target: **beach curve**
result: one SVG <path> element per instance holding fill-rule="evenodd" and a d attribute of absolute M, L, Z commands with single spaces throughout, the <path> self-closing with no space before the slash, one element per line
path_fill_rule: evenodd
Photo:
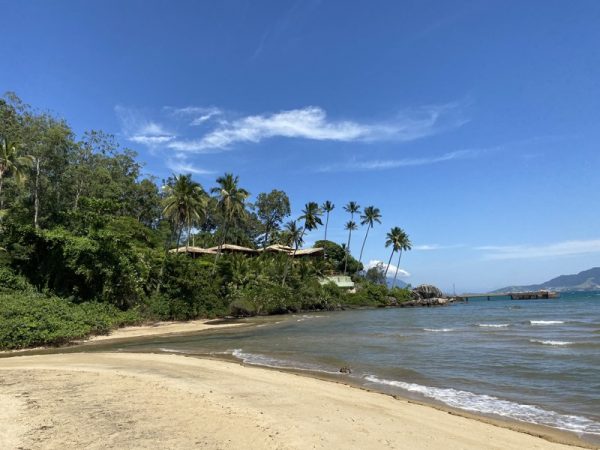
<path fill-rule="evenodd" d="M 512 449 L 533 448 L 564 449 L 572 447 L 411 402 L 341 384 L 278 371 L 246 366 L 231 362 L 170 355 L 139 353 L 75 353 L 4 358 L 0 367 L 0 398 L 9 400 L 3 418 L 7 425 L 0 436 L 2 448 L 193 448 L 345 448 L 478 449 L 485 448 Z"/>

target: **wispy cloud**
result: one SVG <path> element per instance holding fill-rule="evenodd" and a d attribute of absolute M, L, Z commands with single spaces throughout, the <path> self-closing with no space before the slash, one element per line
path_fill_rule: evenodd
<path fill-rule="evenodd" d="M 174 116 L 184 117 L 189 120 L 189 125 L 194 126 L 201 125 L 214 118 L 223 114 L 223 110 L 213 106 L 206 107 L 192 106 L 178 108 L 172 107 L 164 107 L 164 109 Z"/>
<path fill-rule="evenodd" d="M 354 171 L 383 170 L 404 167 L 418 166 L 434 164 L 460 159 L 466 159 L 475 157 L 482 151 L 478 150 L 461 150 L 459 151 L 449 152 L 441 155 L 429 157 L 417 158 L 388 159 L 386 160 L 364 160 L 362 161 L 354 159 L 346 163 L 324 166 L 318 169 L 319 172 Z"/>
<path fill-rule="evenodd" d="M 183 160 L 176 157 L 167 160 L 166 164 L 168 168 L 177 174 L 186 174 L 190 173 L 196 175 L 213 175 L 217 172 L 210 170 L 200 168 L 192 164 L 184 159 Z"/>
<path fill-rule="evenodd" d="M 115 112 L 121 122 L 123 131 L 127 139 L 133 142 L 147 146 L 152 147 L 173 141 L 177 137 L 171 133 L 161 124 L 153 120 L 146 118 L 144 114 L 135 109 L 127 108 L 118 104 L 115 108 Z"/>
<path fill-rule="evenodd" d="M 555 257 L 569 256 L 587 254 L 600 253 L 600 238 L 593 240 L 573 240 L 543 245 L 523 245 L 501 246 L 484 246 L 476 247 L 476 249 L 485 252 L 484 258 L 490 260 L 527 259 Z"/>
<path fill-rule="evenodd" d="M 463 245 L 461 244 L 446 245 L 432 244 L 424 244 L 422 245 L 416 245 L 412 247 L 413 250 L 422 251 L 429 251 L 442 250 L 458 248 L 463 247 Z"/>
<path fill-rule="evenodd" d="M 367 270 L 381 264 L 385 271 L 387 264 L 380 260 L 370 260 L 368 264 L 366 265 L 365 269 Z M 412 275 L 409 272 L 401 268 L 398 268 L 398 276 L 402 278 L 409 277 Z M 396 271 L 396 265 L 390 264 L 388 272 L 388 276 L 393 276 Z"/>
<path fill-rule="evenodd" d="M 459 104 L 448 104 L 425 107 L 404 112 L 391 119 L 371 123 L 348 120 L 330 120 L 323 108 L 312 106 L 269 114 L 253 115 L 231 120 L 220 120 L 217 127 L 200 138 L 169 142 L 168 147 L 180 151 L 206 153 L 226 150 L 239 143 L 257 143 L 270 138 L 296 138 L 323 141 L 335 141 L 346 142 L 357 141 L 368 142 L 385 140 L 410 141 L 437 133 L 444 129 L 460 126 L 467 121 L 461 117 Z"/>

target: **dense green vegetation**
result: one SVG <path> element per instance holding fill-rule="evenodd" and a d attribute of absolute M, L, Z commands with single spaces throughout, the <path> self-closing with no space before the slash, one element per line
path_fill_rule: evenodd
<path fill-rule="evenodd" d="M 293 311 L 337 309 L 346 306 L 385 306 L 409 299 L 408 290 L 387 288 L 385 276 L 395 253 L 411 249 L 405 232 L 395 227 L 387 237 L 393 251 L 386 269 L 382 265 L 364 272 L 361 260 L 369 229 L 381 223 L 381 212 L 372 206 L 362 209 L 353 201 L 344 208 L 350 215 L 348 241 L 341 245 L 324 239 L 314 244 L 325 248 L 326 257 L 294 258 L 307 233 L 324 225 L 325 239 L 329 217 L 336 206 L 331 202 L 307 202 L 298 220 L 289 220 L 292 205 L 286 193 L 276 189 L 253 196 L 241 186 L 239 178 L 230 173 L 217 178 L 215 186 L 205 188 L 185 174 L 160 181 L 143 175 L 134 151 L 120 146 L 111 135 L 91 130 L 78 138 L 66 122 L 47 113 L 34 110 L 11 93 L 0 99 L 0 349 L 59 344 L 126 324 L 152 320 L 282 313 Z M 259 255 L 225 254 L 220 248 L 224 243 L 256 248 L 277 244 L 291 247 L 290 254 L 265 252 Z M 357 284 L 357 293 L 347 293 L 333 284 L 320 284 L 325 275 L 342 273 L 352 276 Z M 187 246 L 218 247 L 216 254 L 193 258 L 185 253 L 170 253 L 169 248 Z M 366 229 L 358 261 L 351 255 L 351 232 L 358 229 L 354 214 Z"/>

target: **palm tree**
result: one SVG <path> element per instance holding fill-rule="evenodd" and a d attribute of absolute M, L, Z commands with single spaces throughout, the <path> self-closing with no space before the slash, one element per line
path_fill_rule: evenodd
<path fill-rule="evenodd" d="M 5 175 L 12 174 L 18 183 L 22 183 L 25 179 L 25 169 L 31 167 L 34 161 L 33 157 L 29 155 L 22 156 L 18 156 L 18 145 L 13 142 L 8 142 L 5 138 L 0 138 L 0 210 L 4 209 L 4 199 L 2 195 L 3 182 Z"/>
<path fill-rule="evenodd" d="M 370 229 L 374 227 L 375 222 L 381 224 L 381 216 L 379 208 L 373 206 L 369 206 L 364 208 L 363 213 L 360 217 L 361 219 L 361 225 L 366 225 L 367 227 L 366 233 L 363 242 L 361 249 L 359 258 L 359 262 L 362 262 L 362 257 L 364 249 L 369 232 Z"/>
<path fill-rule="evenodd" d="M 385 276 L 387 281 L 387 275 L 391 262 L 394 253 L 400 250 L 401 246 L 402 236 L 403 232 L 400 227 L 394 227 L 387 233 L 386 237 L 385 248 L 392 246 L 392 250 L 386 269 L 384 276 Z"/>
<path fill-rule="evenodd" d="M 403 229 L 402 232 L 401 237 L 399 241 L 400 246 L 399 255 L 398 261 L 396 269 L 392 286 L 392 288 L 394 288 L 401 260 L 402 253 L 403 251 L 407 251 L 412 249 L 412 244 L 407 234 L 406 234 Z"/>
<path fill-rule="evenodd" d="M 303 228 L 297 226 L 297 221 L 293 220 L 286 223 L 285 226 L 285 245 L 288 245 L 290 247 L 298 247 L 303 244 Z"/>
<path fill-rule="evenodd" d="M 319 206 L 316 202 L 310 202 L 305 204 L 305 208 L 302 210 L 302 214 L 298 220 L 304 220 L 304 225 L 301 229 L 300 237 L 295 243 L 294 251 L 291 257 L 292 261 L 296 254 L 299 246 L 303 239 L 305 232 L 315 230 L 319 225 L 323 225 L 321 218 L 322 212 Z M 290 259 L 286 264 L 282 284 L 284 287 L 286 279 Z"/>
<path fill-rule="evenodd" d="M 360 213 L 360 207 L 357 202 L 353 201 L 350 201 L 344 208 L 345 211 L 350 213 L 351 215 L 351 220 L 353 220 L 353 215 L 356 213 Z"/>
<path fill-rule="evenodd" d="M 347 205 L 343 206 L 345 211 L 351 214 L 350 222 L 347 223 L 345 229 L 349 231 L 349 234 L 346 255 L 345 253 L 344 275 L 346 274 L 347 256 L 350 252 L 350 246 L 351 234 L 353 230 L 356 230 L 356 224 L 354 224 L 354 228 L 348 228 L 348 224 L 351 222 L 354 223 L 353 218 L 354 214 L 360 213 L 360 207 L 357 202 L 353 201 L 349 201 Z"/>
<path fill-rule="evenodd" d="M 357 225 L 352 219 L 345 224 L 345 230 L 349 231 L 348 243 L 347 241 L 345 256 L 344 269 L 344 275 L 346 275 L 347 269 L 347 264 L 348 256 L 350 253 L 350 247 L 352 230 L 353 231 L 357 229 Z"/>
<path fill-rule="evenodd" d="M 327 200 L 322 204 L 321 208 L 326 214 L 326 219 L 325 228 L 324 239 L 326 242 L 327 238 L 327 232 L 328 228 L 329 216 L 330 212 L 335 208 L 335 206 L 331 201 Z"/>
<path fill-rule="evenodd" d="M 239 177 L 229 173 L 226 173 L 215 181 L 219 185 L 211 189 L 211 193 L 215 194 L 217 199 L 217 206 L 222 212 L 224 219 L 224 231 L 222 240 L 219 246 L 217 254 L 215 256 L 215 268 L 217 259 L 220 254 L 227 235 L 228 229 L 232 221 L 241 216 L 245 213 L 245 202 L 249 195 L 248 191 L 238 186 L 239 181 Z"/>
<path fill-rule="evenodd" d="M 187 240 L 186 247 L 189 246 L 189 241 L 192 225 L 199 222 L 205 216 L 207 201 L 206 195 L 200 184 L 193 181 L 191 174 L 175 176 L 175 183 L 164 188 L 166 196 L 163 202 L 164 207 L 163 214 L 173 223 L 175 232 L 177 233 L 177 246 L 179 245 L 184 227 L 187 226 Z"/>

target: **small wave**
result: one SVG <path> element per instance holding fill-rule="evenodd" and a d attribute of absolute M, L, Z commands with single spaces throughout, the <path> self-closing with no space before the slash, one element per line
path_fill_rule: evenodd
<path fill-rule="evenodd" d="M 423 331 L 434 332 L 448 332 L 455 331 L 455 329 L 451 328 L 443 328 L 437 329 L 427 328 L 423 328 Z"/>
<path fill-rule="evenodd" d="M 295 321 L 300 322 L 302 322 L 306 320 L 315 319 L 325 317 L 321 315 L 302 315 L 301 318 L 300 318 Z M 292 317 L 296 317 L 298 316 L 294 316 Z"/>
<path fill-rule="evenodd" d="M 532 405 L 526 405 L 500 399 L 496 397 L 448 388 L 439 388 L 393 380 L 381 379 L 372 375 L 368 375 L 364 379 L 372 383 L 391 386 L 417 393 L 442 402 L 450 406 L 469 411 L 487 414 L 494 414 L 530 423 L 545 425 L 564 430 L 580 433 L 600 435 L 600 424 L 585 417 L 572 415 L 564 415 Z"/>
<path fill-rule="evenodd" d="M 479 327 L 499 328 L 502 328 L 509 327 L 510 324 L 478 324 Z"/>
<path fill-rule="evenodd" d="M 533 339 L 529 342 L 545 345 L 558 346 L 563 346 L 572 345 L 573 343 L 574 342 L 563 341 L 543 340 L 539 340 Z"/>
<path fill-rule="evenodd" d="M 183 354 L 188 353 L 187 351 L 174 349 L 164 348 L 160 348 L 158 349 L 162 352 L 171 353 L 179 353 Z"/>
<path fill-rule="evenodd" d="M 564 321 L 552 320 L 531 320 L 528 322 L 532 325 L 547 325 L 560 324 L 564 324 Z"/>
<path fill-rule="evenodd" d="M 242 349 L 235 349 L 229 353 L 247 364 L 282 369 L 287 369 L 334 374 L 339 375 L 339 372 L 327 371 L 318 366 L 310 364 L 304 364 L 287 360 L 274 358 L 264 355 L 244 352 Z"/>

